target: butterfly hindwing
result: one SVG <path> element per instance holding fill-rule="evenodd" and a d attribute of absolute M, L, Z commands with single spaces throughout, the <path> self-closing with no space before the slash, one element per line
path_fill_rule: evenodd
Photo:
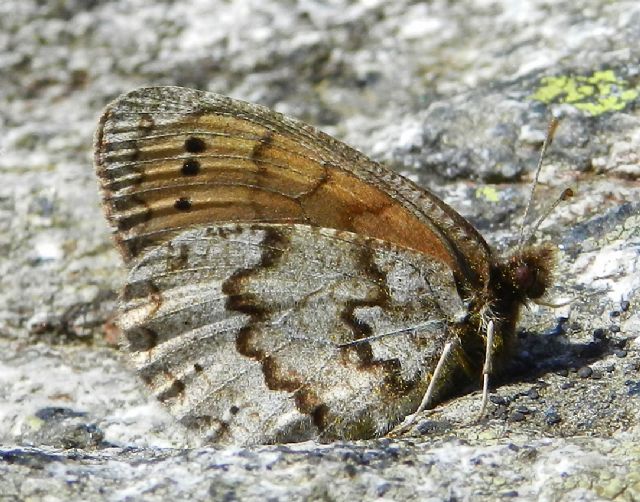
<path fill-rule="evenodd" d="M 125 291 L 121 324 L 138 371 L 159 399 L 167 404 L 184 423 L 199 428 L 210 440 L 225 443 L 263 443 L 314 439 L 356 438 L 380 435 L 415 409 L 448 335 L 445 327 L 466 312 L 457 294 L 451 271 L 438 261 L 385 242 L 346 232 L 301 225 L 235 224 L 191 229 L 150 251 L 132 268 Z M 366 342 L 344 345 L 363 338 Z"/>

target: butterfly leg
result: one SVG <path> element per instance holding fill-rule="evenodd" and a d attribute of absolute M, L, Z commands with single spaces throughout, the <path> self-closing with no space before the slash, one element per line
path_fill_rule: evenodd
<path fill-rule="evenodd" d="M 487 325 L 487 333 L 485 357 L 483 368 L 483 385 L 481 407 L 478 416 L 479 421 L 483 416 L 488 402 L 489 390 L 489 379 L 492 372 L 492 365 L 493 349 L 495 328 L 493 320 L 490 320 Z"/>
<path fill-rule="evenodd" d="M 424 396 L 416 411 L 412 414 L 407 416 L 403 422 L 394 431 L 394 433 L 401 433 L 407 431 L 415 421 L 417 417 L 429 404 L 431 400 L 437 384 L 441 376 L 447 360 L 449 357 L 453 349 L 455 341 L 451 341 L 446 343 L 444 347 Z"/>

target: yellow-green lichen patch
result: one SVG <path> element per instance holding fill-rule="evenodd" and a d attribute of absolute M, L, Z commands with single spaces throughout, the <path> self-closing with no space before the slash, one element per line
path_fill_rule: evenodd
<path fill-rule="evenodd" d="M 617 77 L 613 70 L 595 71 L 591 76 L 578 76 L 574 75 L 545 77 L 541 79 L 540 85 L 536 91 L 530 98 L 546 103 L 568 103 L 593 116 L 599 115 L 604 113 L 623 109 L 629 103 L 637 98 L 639 94 L 638 88 L 630 87 L 628 82 Z"/>
<path fill-rule="evenodd" d="M 493 187 L 488 186 L 484 186 L 476 189 L 475 194 L 476 198 L 480 199 L 484 199 L 490 202 L 494 203 L 499 202 L 500 198 L 499 192 Z"/>

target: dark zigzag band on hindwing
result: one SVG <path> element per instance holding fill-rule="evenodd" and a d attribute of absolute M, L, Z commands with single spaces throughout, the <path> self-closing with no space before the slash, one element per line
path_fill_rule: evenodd
<path fill-rule="evenodd" d="M 357 316 L 357 308 L 378 307 L 389 312 L 393 310 L 393 303 L 387 286 L 388 280 L 387 274 L 376 263 L 373 248 L 364 246 L 359 251 L 358 264 L 363 275 L 370 278 L 371 282 L 377 285 L 374 293 L 365 299 L 355 299 L 347 302 L 340 315 L 340 319 L 350 328 L 353 334 L 353 340 L 362 340 L 375 334 L 371 325 Z M 401 363 L 397 358 L 387 359 L 376 359 L 373 354 L 371 343 L 365 341 L 343 349 L 344 350 L 354 350 L 360 359 L 360 370 L 372 369 L 378 366 L 383 369 L 385 388 L 396 395 L 404 395 L 416 386 L 416 380 L 408 381 L 401 376 Z"/>
<path fill-rule="evenodd" d="M 321 433 L 336 419 L 331 410 L 300 376 L 290 371 L 286 374 L 275 358 L 258 346 L 257 337 L 261 334 L 261 326 L 270 320 L 272 306 L 264 303 L 258 295 L 249 291 L 249 284 L 260 273 L 270 269 L 277 269 L 284 254 L 288 252 L 290 242 L 286 233 L 273 227 L 268 229 L 261 244 L 262 252 L 261 261 L 257 266 L 238 270 L 223 283 L 222 290 L 227 297 L 225 305 L 228 310 L 248 315 L 250 319 L 236 336 L 236 347 L 239 353 L 260 363 L 267 389 L 292 393 L 296 407 L 301 413 L 312 417 L 312 421 Z M 358 271 L 362 279 L 376 285 L 372 292 L 364 298 L 355 298 L 345 302 L 339 317 L 351 334 L 348 341 L 363 339 L 375 334 L 372 326 L 358 316 L 358 309 L 378 307 L 390 312 L 395 309 L 387 287 L 387 274 L 376 265 L 375 255 L 370 246 L 361 246 L 357 250 Z M 375 358 L 370 342 L 364 341 L 353 345 L 340 348 L 339 352 L 343 354 L 343 362 L 357 371 L 384 374 L 381 387 L 392 395 L 403 396 L 415 388 L 422 378 L 403 379 L 399 358 Z M 357 364 L 349 354 L 357 356 Z"/>
<path fill-rule="evenodd" d="M 158 247 L 134 265 L 123 299 L 126 303 L 121 324 L 140 375 L 185 425 L 199 430 L 212 441 L 228 443 L 244 439 L 247 443 L 310 439 L 360 438 L 378 436 L 415 408 L 425 388 L 424 372 L 434 365 L 447 333 L 424 324 L 424 320 L 439 319 L 443 321 L 457 319 L 462 308 L 451 273 L 442 273 L 445 265 L 424 259 L 422 255 L 386 243 L 347 232 L 300 225 L 239 224 L 193 229 Z M 361 343 L 346 344 L 369 337 Z"/>
<path fill-rule="evenodd" d="M 268 309 L 255 294 L 245 291 L 243 286 L 246 282 L 251 280 L 253 274 L 260 269 L 267 269 L 277 266 L 279 259 L 289 246 L 289 241 L 284 233 L 272 228 L 266 232 L 262 245 L 263 251 L 261 261 L 257 267 L 241 269 L 229 277 L 222 285 L 222 291 L 227 297 L 225 306 L 229 310 L 246 314 L 251 318 L 236 336 L 236 347 L 239 353 L 260 363 L 262 368 L 265 384 L 270 390 L 283 391 L 293 393 L 296 407 L 301 413 L 311 416 L 314 424 L 319 430 L 323 430 L 325 425 L 326 407 L 298 375 L 282 375 L 275 358 L 253 345 L 252 340 L 261 323 L 267 321 L 269 314 Z"/>

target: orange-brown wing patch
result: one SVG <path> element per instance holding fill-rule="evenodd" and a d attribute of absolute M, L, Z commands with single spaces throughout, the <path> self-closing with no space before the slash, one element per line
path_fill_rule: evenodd
<path fill-rule="evenodd" d="M 179 88 L 166 87 L 137 90 L 119 98 L 105 109 L 96 137 L 96 162 L 108 218 L 116 230 L 116 237 L 125 260 L 133 258 L 146 248 L 170 239 L 178 230 L 204 223 L 245 222 L 300 223 L 354 232 L 420 251 L 448 264 L 472 282 L 485 282 L 488 250 L 483 240 L 467 222 L 439 199 L 338 141 L 308 126 L 265 108 L 209 93 Z"/>

